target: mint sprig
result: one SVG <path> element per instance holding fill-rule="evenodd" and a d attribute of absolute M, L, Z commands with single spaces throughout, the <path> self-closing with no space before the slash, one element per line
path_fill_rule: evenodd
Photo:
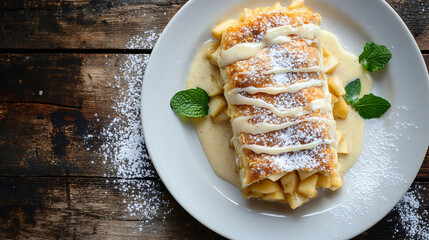
<path fill-rule="evenodd" d="M 377 118 L 383 115 L 392 105 L 386 100 L 380 97 L 373 95 L 372 93 L 364 95 L 360 100 L 359 97 L 361 90 L 361 84 L 360 79 L 357 79 L 346 85 L 345 90 L 346 91 L 345 98 L 351 105 L 359 114 L 362 118 L 366 119 Z"/>
<path fill-rule="evenodd" d="M 360 79 L 357 79 L 347 84 L 345 88 L 346 93 L 345 95 L 345 99 L 348 103 L 352 104 L 358 100 L 361 90 L 361 84 Z"/>
<path fill-rule="evenodd" d="M 371 93 L 365 95 L 352 105 L 353 108 L 358 112 L 360 116 L 364 118 L 364 119 L 377 118 L 383 115 L 391 106 L 391 104 L 386 100 L 380 97 L 376 96 Z"/>
<path fill-rule="evenodd" d="M 371 72 L 384 68 L 385 64 L 387 64 L 391 58 L 392 56 L 391 52 L 383 45 L 378 45 L 374 43 L 365 43 L 364 51 L 360 54 L 359 59 L 359 63 L 366 69 Z"/>
<path fill-rule="evenodd" d="M 188 117 L 203 117 L 209 114 L 209 108 L 208 104 L 210 100 L 210 98 L 207 93 L 207 92 L 202 89 L 197 87 L 197 88 L 180 91 L 175 94 L 172 98 L 170 102 L 170 106 L 174 112 L 175 112 Z"/>

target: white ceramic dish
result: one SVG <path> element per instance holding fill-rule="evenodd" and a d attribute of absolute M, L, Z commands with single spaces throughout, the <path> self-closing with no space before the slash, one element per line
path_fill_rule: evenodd
<path fill-rule="evenodd" d="M 388 213 L 410 186 L 420 167 L 429 143 L 429 126 L 426 121 L 429 117 L 429 82 L 426 68 L 417 45 L 405 25 L 388 4 L 381 0 L 306 0 L 306 5 L 314 9 L 323 16 L 322 27 L 336 34 L 347 50 L 359 56 L 366 40 L 385 45 L 391 50 L 393 57 L 384 70 L 372 74 L 374 81 L 372 92 L 389 100 L 393 107 L 381 118 L 367 121 L 363 151 L 359 161 L 346 176 L 343 188 L 336 192 L 320 192 L 317 198 L 294 211 L 283 205 L 244 200 L 238 189 L 216 176 L 206 158 L 191 124 L 178 118 L 169 107 L 169 102 L 174 93 L 184 89 L 190 65 L 199 46 L 211 37 L 211 27 L 218 21 L 228 17 L 237 17 L 243 7 L 269 6 L 276 1 L 234 0 L 191 0 L 172 19 L 157 42 L 146 70 L 142 93 L 142 116 L 146 145 L 157 171 L 167 188 L 179 203 L 194 217 L 209 228 L 226 237 L 236 239 L 268 239 L 272 238 L 313 239 L 351 238 L 371 227 Z M 290 1 L 280 1 L 285 5 Z"/>

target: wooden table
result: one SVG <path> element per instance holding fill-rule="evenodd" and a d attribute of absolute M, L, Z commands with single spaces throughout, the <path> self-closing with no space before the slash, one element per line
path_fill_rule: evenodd
<path fill-rule="evenodd" d="M 165 238 L 218 239 L 222 238 L 195 220 L 172 198 L 157 175 L 146 152 L 139 117 L 140 88 L 146 62 L 160 33 L 174 14 L 185 4 L 187 0 L 3 0 L 0 6 L 0 239 L 10 238 L 71 239 L 139 238 L 148 239 Z M 410 29 L 419 45 L 427 65 L 429 58 L 429 2 L 423 1 L 388 0 L 389 4 L 398 12 Z M 377 224 L 355 239 L 406 238 L 406 230 L 400 226 L 400 205 Z M 418 213 L 429 208 L 429 156 L 427 152 L 423 165 L 409 192 L 421 196 Z M 423 221 L 429 222 L 428 215 L 423 214 Z"/>

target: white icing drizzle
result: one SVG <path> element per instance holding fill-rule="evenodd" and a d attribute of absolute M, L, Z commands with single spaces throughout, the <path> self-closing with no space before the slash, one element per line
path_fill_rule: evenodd
<path fill-rule="evenodd" d="M 287 25 L 269 29 L 262 40 L 266 43 L 269 43 L 266 45 L 271 45 L 283 43 L 281 40 L 286 36 L 291 35 L 296 35 L 300 37 L 300 38 L 311 39 L 315 39 L 318 44 L 321 36 L 321 31 L 320 27 L 314 24 L 305 24 L 295 28 L 290 25 Z"/>
<path fill-rule="evenodd" d="M 270 70 L 264 72 L 264 74 L 275 74 L 293 72 L 324 72 L 325 70 L 323 66 L 313 66 L 315 67 L 301 68 L 298 69 L 290 68 L 275 67 Z"/>
<path fill-rule="evenodd" d="M 329 119 L 317 117 L 310 117 L 305 119 L 294 121 L 278 124 L 267 123 L 263 122 L 255 124 L 250 123 L 247 121 L 251 119 L 255 116 L 240 116 L 240 117 L 233 119 L 231 123 L 234 135 L 237 135 L 242 132 L 246 133 L 255 134 L 259 134 L 278 130 L 282 129 L 304 122 L 312 122 L 321 121 L 325 123 L 331 127 L 335 127 L 335 121 Z"/>
<path fill-rule="evenodd" d="M 327 113 L 331 112 L 332 108 L 331 101 L 332 101 L 330 92 L 329 91 L 328 85 L 326 83 L 322 85 L 322 87 L 324 94 L 325 97 L 322 99 L 317 99 L 312 101 L 309 105 L 312 111 L 316 111 L 318 110 L 323 113 Z"/>
<path fill-rule="evenodd" d="M 328 113 L 328 118 L 318 117 L 310 117 L 288 122 L 281 123 L 259 122 L 255 124 L 248 123 L 254 116 L 241 116 L 233 119 L 231 123 L 234 133 L 233 142 L 238 143 L 237 137 L 240 133 L 261 134 L 276 131 L 282 131 L 289 136 L 295 129 L 286 129 L 305 122 L 314 123 L 319 121 L 325 123 L 330 129 L 328 139 L 312 136 L 312 134 L 302 135 L 306 139 L 302 144 L 297 142 L 271 147 L 253 144 L 241 144 L 241 149 L 245 148 L 257 153 L 263 153 L 275 155 L 316 148 L 323 144 L 328 144 L 337 148 L 335 137 L 336 124 L 332 116 L 331 96 L 324 76 L 322 80 L 316 79 L 311 79 L 283 87 L 269 87 L 257 88 L 252 86 L 243 88 L 225 89 L 224 94 L 229 105 L 248 105 L 270 110 L 275 115 L 280 118 L 302 116 L 311 112 Z M 267 47 L 271 69 L 266 70 L 261 73 L 274 75 L 294 72 L 301 73 L 317 72 L 324 75 L 325 73 L 320 47 L 321 28 L 314 24 L 305 24 L 295 28 L 289 25 L 269 29 L 260 42 L 240 43 L 226 50 L 219 50 L 218 64 L 223 72 L 222 77 L 226 78 L 225 67 L 237 61 L 250 58 L 257 55 L 259 51 Z M 318 52 L 317 56 L 318 60 L 313 58 L 305 62 L 306 52 L 285 49 L 279 45 L 289 42 L 298 40 L 289 35 L 295 35 L 304 40 L 309 46 L 316 42 Z M 321 99 L 317 99 L 303 104 L 295 94 L 303 94 L 298 91 L 312 87 L 322 87 L 325 97 Z M 255 94 L 262 93 L 273 95 L 273 100 L 278 102 L 272 104 L 248 94 Z M 252 72 L 242 72 L 238 74 L 252 74 Z M 308 127 L 314 126 L 310 124 Z"/>
<path fill-rule="evenodd" d="M 225 94 L 225 97 L 229 104 L 242 105 L 252 105 L 254 106 L 268 109 L 276 115 L 283 118 L 285 117 L 298 116 L 309 113 L 308 111 L 304 110 L 304 107 L 299 107 L 289 108 L 284 110 L 280 110 L 276 108 L 273 104 L 270 104 L 260 99 L 254 99 L 245 97 L 239 94 Z"/>
<path fill-rule="evenodd" d="M 242 43 L 235 45 L 229 49 L 220 51 L 220 58 L 218 59 L 218 63 L 219 67 L 225 67 L 235 62 L 235 61 L 247 59 L 253 56 L 260 50 L 267 46 L 286 43 L 292 41 L 292 38 L 288 35 L 296 35 L 301 38 L 306 39 L 307 44 L 312 44 L 314 41 L 319 47 L 320 41 L 321 31 L 320 27 L 314 24 L 305 24 L 295 28 L 289 25 L 272 28 L 268 30 L 264 37 L 260 42 Z"/>
<path fill-rule="evenodd" d="M 325 141 L 321 141 L 317 142 L 317 141 L 311 143 L 292 146 L 278 147 L 269 147 L 257 145 L 249 145 L 245 144 L 240 147 L 243 149 L 245 148 L 251 150 L 257 154 L 264 153 L 272 155 L 276 155 L 284 153 L 302 150 L 311 149 L 323 144 L 330 144 L 334 145 L 336 141 L 332 140 L 323 140 Z"/>
<path fill-rule="evenodd" d="M 319 111 L 322 113 L 327 113 L 331 111 L 331 97 L 327 89 L 327 85 L 324 83 L 323 87 L 325 95 L 325 98 L 321 99 L 317 99 L 303 106 L 294 107 L 285 109 L 280 109 L 276 108 L 273 104 L 268 103 L 261 99 L 249 98 L 238 93 L 243 92 L 247 92 L 243 89 L 250 89 L 250 94 L 258 92 L 272 94 L 285 93 L 288 88 L 283 88 L 283 91 L 276 92 L 273 88 L 256 88 L 252 87 L 242 88 L 238 88 L 227 91 L 225 91 L 225 97 L 227 101 L 231 104 L 242 105 L 252 105 L 258 107 L 265 108 L 270 110 L 276 115 L 283 118 L 286 117 L 296 116 L 300 116 L 309 112 L 309 110 L 314 111 Z M 313 83 L 309 85 L 312 86 Z"/>
<path fill-rule="evenodd" d="M 284 87 L 272 87 L 258 88 L 254 87 L 236 88 L 230 90 L 225 93 L 225 95 L 237 94 L 241 92 L 246 92 L 250 94 L 261 93 L 265 93 L 273 95 L 283 93 L 295 93 L 305 88 L 308 88 L 316 86 L 323 86 L 325 81 L 313 79 L 308 81 L 296 83 L 292 85 Z"/>
<path fill-rule="evenodd" d="M 247 59 L 255 55 L 259 51 L 265 47 L 267 46 L 262 42 L 257 42 L 259 43 L 244 43 L 238 44 L 226 50 L 221 50 L 220 55 L 220 59 L 219 57 L 218 63 L 220 67 L 224 67 L 229 65 L 239 60 Z"/>

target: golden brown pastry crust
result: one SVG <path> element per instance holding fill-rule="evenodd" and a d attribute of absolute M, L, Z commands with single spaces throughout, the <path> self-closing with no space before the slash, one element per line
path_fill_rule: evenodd
<path fill-rule="evenodd" d="M 270 105 L 277 109 L 283 110 L 302 108 L 305 113 L 295 116 L 279 116 L 267 108 L 250 104 L 237 104 L 228 100 L 228 110 L 232 122 L 238 118 L 247 120 L 246 124 L 253 126 L 260 124 L 279 125 L 286 125 L 272 131 L 254 134 L 247 132 L 236 132 L 232 142 L 235 148 L 238 166 L 245 197 L 255 197 L 267 200 L 275 200 L 287 202 L 294 208 L 298 206 L 314 196 L 298 193 L 298 184 L 293 192 L 279 192 L 266 194 L 259 192 L 267 184 L 275 189 L 281 185 L 280 180 L 286 173 L 295 173 L 289 179 L 298 176 L 297 170 L 323 174 L 319 179 L 332 178 L 332 183 L 336 181 L 339 175 L 339 166 L 335 143 L 335 124 L 333 120 L 332 107 L 328 113 L 308 106 L 317 101 L 324 101 L 328 99 L 330 105 L 330 93 L 321 85 L 312 85 L 295 91 L 276 93 L 259 92 L 251 93 L 241 90 L 245 88 L 286 88 L 293 85 L 312 81 L 327 82 L 326 77 L 323 71 L 302 71 L 298 69 L 323 67 L 322 51 L 316 39 L 304 39 L 296 35 L 289 35 L 290 40 L 280 44 L 266 46 L 260 50 L 253 56 L 247 59 L 235 61 L 221 69 L 224 85 L 225 94 L 238 89 L 238 95 L 247 99 L 258 100 Z M 304 6 L 298 9 L 276 8 L 265 7 L 252 10 L 246 9 L 237 23 L 229 27 L 222 35 L 220 49 L 226 50 L 241 43 L 261 42 L 269 29 L 284 26 L 291 26 L 295 28 L 308 24 L 318 25 L 321 18 L 319 14 Z M 269 148 L 291 148 L 310 145 L 301 149 L 272 154 L 251 150 L 248 146 L 259 146 Z M 282 73 L 271 73 L 271 69 L 278 67 L 293 69 Z M 305 181 L 313 183 L 317 182 L 317 176 Z M 333 190 L 339 186 L 338 181 L 334 185 L 328 184 Z M 274 185 L 266 181 L 272 181 Z"/>

